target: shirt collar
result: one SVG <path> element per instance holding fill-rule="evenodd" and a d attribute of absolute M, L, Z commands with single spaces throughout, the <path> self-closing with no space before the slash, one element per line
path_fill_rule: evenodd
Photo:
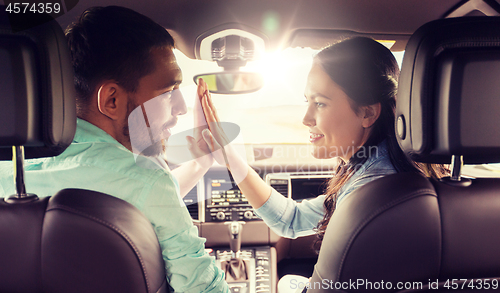
<path fill-rule="evenodd" d="M 368 159 L 363 163 L 361 167 L 357 169 L 357 170 L 353 175 L 352 177 L 357 176 L 361 173 L 365 171 L 367 167 L 377 161 L 379 161 L 385 159 L 388 155 L 387 144 L 386 140 L 381 141 L 376 147 L 376 149 Z M 368 147 L 368 150 L 370 150 L 370 147 Z"/>
<path fill-rule="evenodd" d="M 79 118 L 77 118 L 77 127 L 73 141 L 75 143 L 94 143 L 98 142 L 105 143 L 110 143 L 116 145 L 125 150 L 131 153 L 133 153 L 116 140 L 103 130 L 100 128 L 89 122 Z M 160 157 L 146 158 L 149 160 L 138 160 L 136 155 L 134 153 L 134 157 L 137 163 L 145 168 L 150 169 L 157 169 L 159 165 L 163 169 L 169 170 L 168 166 L 164 159 Z M 155 163 L 157 165 L 151 165 L 151 162 Z"/>
<path fill-rule="evenodd" d="M 90 142 L 102 142 L 116 144 L 124 148 L 124 146 L 112 137 L 102 129 L 89 122 L 79 118 L 77 118 L 77 126 L 73 142 L 77 143 Z"/>

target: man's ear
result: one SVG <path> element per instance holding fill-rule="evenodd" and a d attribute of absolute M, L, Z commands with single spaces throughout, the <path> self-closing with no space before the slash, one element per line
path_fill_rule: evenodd
<path fill-rule="evenodd" d="M 362 115 L 362 125 L 365 129 L 370 127 L 376 122 L 380 115 L 381 111 L 381 106 L 380 102 L 375 104 L 361 107 L 362 111 L 361 113 Z"/>
<path fill-rule="evenodd" d="M 99 88 L 97 94 L 97 106 L 100 113 L 112 120 L 119 120 L 122 114 L 127 108 L 127 98 L 126 91 L 122 88 L 115 82 L 104 82 Z"/>

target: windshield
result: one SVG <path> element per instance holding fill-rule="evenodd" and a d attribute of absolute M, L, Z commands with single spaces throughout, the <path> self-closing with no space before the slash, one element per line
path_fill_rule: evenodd
<path fill-rule="evenodd" d="M 243 142 L 248 145 L 263 144 L 309 144 L 309 136 L 308 129 L 301 122 L 306 109 L 304 94 L 307 76 L 311 66 L 313 56 L 319 51 L 308 48 L 288 48 L 279 52 L 265 55 L 260 60 L 251 62 L 239 70 L 261 73 L 264 79 L 264 85 L 262 89 L 254 93 L 234 95 L 211 94 L 221 120 L 237 124 L 240 128 Z M 177 61 L 183 72 L 183 81 L 181 89 L 188 108 L 188 114 L 179 117 L 178 125 L 173 129 L 174 134 L 193 127 L 192 112 L 196 89 L 193 79 L 195 74 L 223 71 L 215 62 L 189 59 L 182 52 L 175 50 Z M 404 52 L 393 52 L 400 66 Z"/>

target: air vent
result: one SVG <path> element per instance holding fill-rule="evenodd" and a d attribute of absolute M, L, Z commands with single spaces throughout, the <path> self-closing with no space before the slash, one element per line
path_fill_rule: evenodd
<path fill-rule="evenodd" d="M 190 214 L 192 218 L 192 219 L 197 220 L 199 219 L 199 214 L 197 196 L 197 186 L 195 186 L 183 199 L 184 203 L 185 203 Z"/>
<path fill-rule="evenodd" d="M 288 197 L 288 180 L 286 179 L 271 179 L 270 182 L 271 187 L 272 187 L 278 192 L 283 195 L 283 196 Z"/>
<path fill-rule="evenodd" d="M 292 190 L 291 194 L 291 198 L 297 201 L 301 201 L 305 199 L 309 199 L 314 198 L 321 194 L 324 194 L 327 186 L 329 178 L 317 178 L 311 177 L 313 178 L 293 178 L 291 181 Z"/>

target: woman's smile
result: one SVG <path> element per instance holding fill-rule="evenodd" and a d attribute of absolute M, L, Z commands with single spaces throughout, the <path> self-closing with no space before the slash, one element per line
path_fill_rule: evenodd
<path fill-rule="evenodd" d="M 310 133 L 310 137 L 309 139 L 311 143 L 314 143 L 324 137 L 324 135 L 322 134 L 318 134 L 311 132 Z"/>

